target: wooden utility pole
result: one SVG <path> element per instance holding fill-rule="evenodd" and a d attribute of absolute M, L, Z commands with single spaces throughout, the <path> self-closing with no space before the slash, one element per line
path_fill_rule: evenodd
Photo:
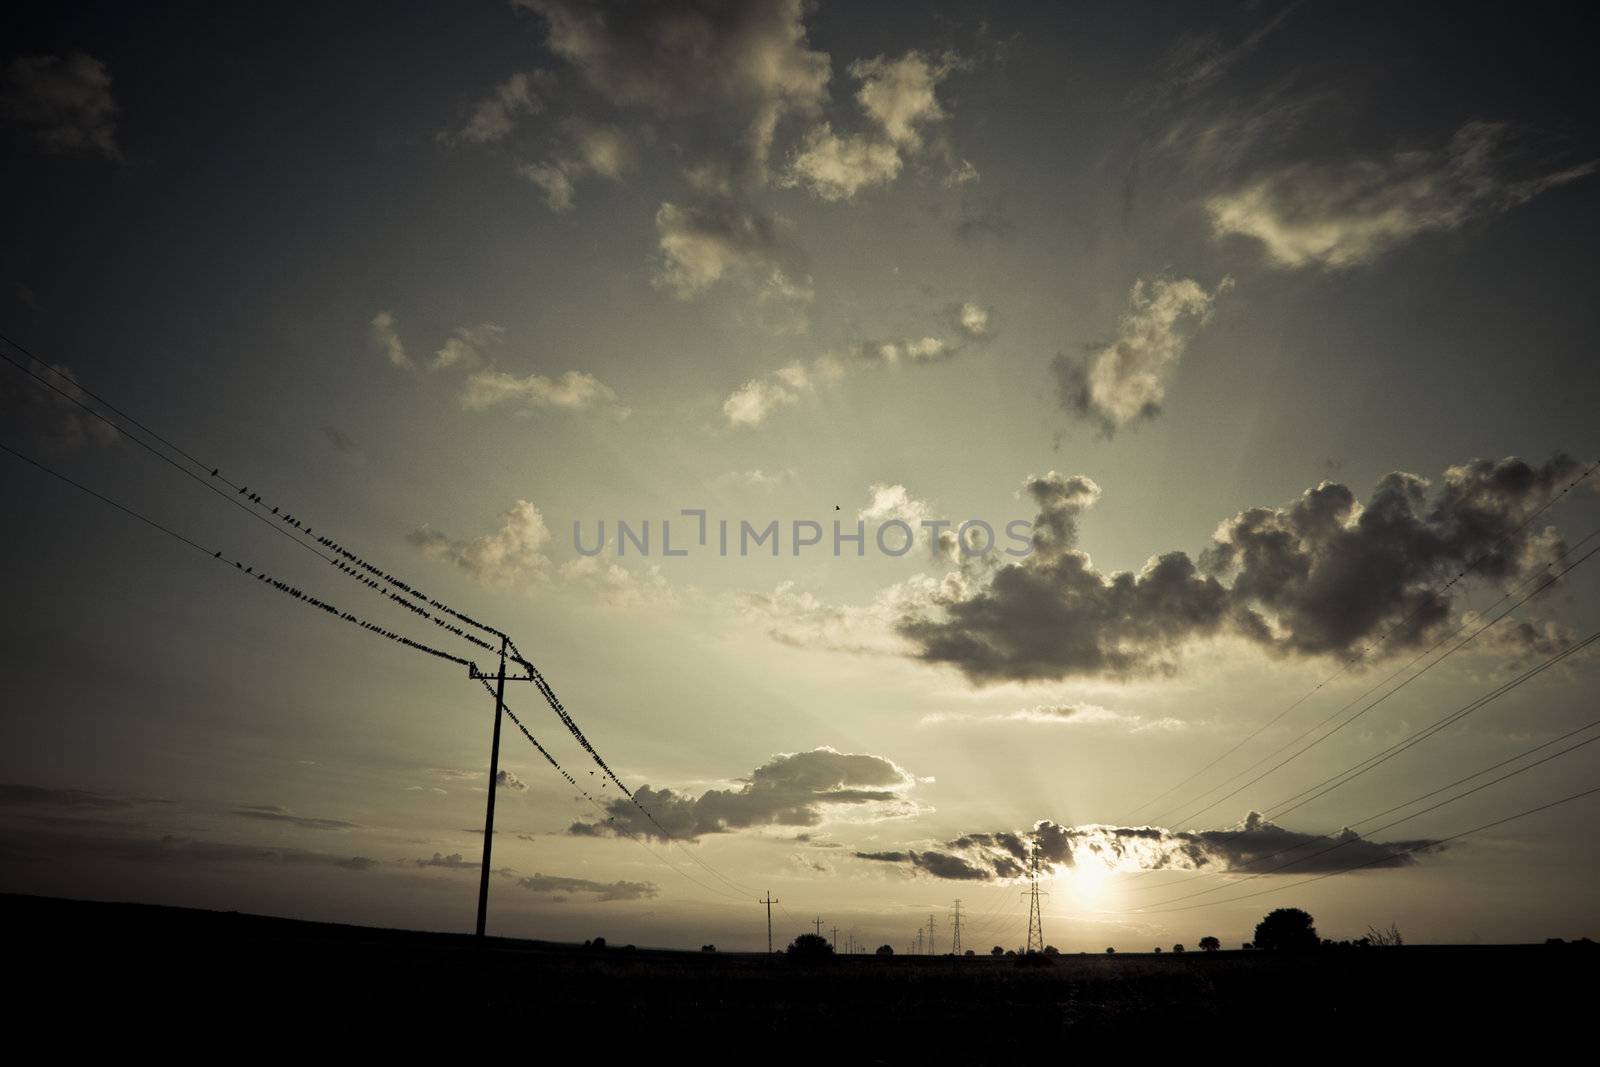
<path fill-rule="evenodd" d="M 814 921 L 814 925 L 816 930 L 816 934 L 820 939 L 820 934 L 822 921 L 819 916 Z"/>
<path fill-rule="evenodd" d="M 766 904 L 767 916 L 768 950 L 770 955 L 773 950 L 771 908 L 772 904 L 780 902 L 771 897 L 770 890 L 768 890 L 765 899 L 757 902 Z"/>
<path fill-rule="evenodd" d="M 504 690 L 506 678 L 506 653 L 509 639 L 503 636 L 499 663 L 488 788 L 487 809 L 482 852 L 482 865 L 476 923 L 476 937 L 485 937 L 489 883 L 491 868 L 491 856 L 494 831 L 494 821 Z"/>

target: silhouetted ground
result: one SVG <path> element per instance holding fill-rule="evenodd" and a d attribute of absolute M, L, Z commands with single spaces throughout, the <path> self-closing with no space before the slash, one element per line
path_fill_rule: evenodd
<path fill-rule="evenodd" d="M 761 955 L 630 950 L 386 930 L 182 909 L 0 895 L 12 1033 L 54 1034 L 79 1054 L 94 1045 L 208 1051 L 227 1057 L 268 1046 L 296 1047 L 318 1060 L 338 1047 L 452 1049 L 456 1057 L 523 1050 L 542 1060 L 558 1042 L 567 1058 L 595 1061 L 625 1047 L 702 1060 L 1002 1063 L 1112 1042 L 1144 1055 L 1186 1055 L 1198 1052 L 1367 1054 L 1400 1045 L 1433 1049 L 1497 1035 L 1536 1042 L 1587 1017 L 1599 954 L 1574 946 L 1409 946 L 1397 949 L 1325 949 L 1298 957 L 1250 952 L 1060 956 L 1050 967 L 1019 968 L 1006 959 L 851 956 L 808 967 Z"/>

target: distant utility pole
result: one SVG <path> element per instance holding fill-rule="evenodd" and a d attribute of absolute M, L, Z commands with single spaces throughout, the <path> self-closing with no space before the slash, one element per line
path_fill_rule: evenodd
<path fill-rule="evenodd" d="M 934 932 L 935 924 L 935 917 L 931 912 L 928 918 L 927 935 L 927 954 L 935 954 L 935 936 Z"/>
<path fill-rule="evenodd" d="M 832 929 L 832 944 L 835 951 L 837 954 L 838 948 L 837 939 L 838 929 L 835 925 Z"/>
<path fill-rule="evenodd" d="M 758 903 L 762 903 L 766 904 L 767 916 L 768 950 L 769 954 L 773 952 L 772 944 L 772 930 L 771 907 L 773 903 L 779 903 L 779 901 L 771 897 L 769 889 L 764 900 L 758 900 Z"/>
<path fill-rule="evenodd" d="M 1026 894 L 1030 901 L 1028 938 L 1024 953 L 1033 952 L 1043 952 L 1044 942 L 1042 931 L 1042 917 L 1039 900 L 1041 894 L 1038 883 L 1038 868 L 1037 843 L 1030 850 L 1030 887 Z"/>
<path fill-rule="evenodd" d="M 954 901 L 952 956 L 960 956 L 962 951 L 961 944 L 961 902 L 959 898 Z"/>
<path fill-rule="evenodd" d="M 490 878 L 499 754 L 504 690 L 506 679 L 506 659 L 508 638 L 503 636 L 501 648 L 496 690 L 496 702 L 488 786 L 486 819 L 482 852 L 482 864 L 475 931 L 477 938 L 485 937 L 489 883 Z"/>
<path fill-rule="evenodd" d="M 820 939 L 820 933 L 822 921 L 819 916 L 814 921 L 814 925 L 816 930 L 816 934 Z"/>

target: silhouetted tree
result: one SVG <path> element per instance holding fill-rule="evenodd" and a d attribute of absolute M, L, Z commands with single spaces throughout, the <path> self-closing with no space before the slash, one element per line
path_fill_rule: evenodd
<path fill-rule="evenodd" d="M 814 933 L 800 934 L 786 949 L 787 956 L 792 960 L 803 962 L 823 961 L 832 958 L 834 951 L 828 940 Z"/>
<path fill-rule="evenodd" d="M 1185 952 L 1185 946 L 1182 944 L 1175 944 L 1172 948 L 1173 953 L 1181 954 Z"/>
<path fill-rule="evenodd" d="M 1155 954 L 1161 954 L 1162 950 L 1160 946 L 1155 946 L 1153 950 Z"/>
<path fill-rule="evenodd" d="M 1107 955 L 1115 954 L 1115 947 L 1107 947 L 1105 951 Z"/>
<path fill-rule="evenodd" d="M 717 950 L 714 944 L 704 944 L 700 950 L 704 953 L 715 953 Z"/>
<path fill-rule="evenodd" d="M 964 951 L 964 957 L 975 957 L 975 951 L 970 949 Z"/>
<path fill-rule="evenodd" d="M 1304 950 L 1318 947 L 1320 943 L 1311 915 L 1298 908 L 1280 908 L 1271 912 L 1257 925 L 1254 935 L 1254 943 L 1257 948 L 1268 950 Z"/>
<path fill-rule="evenodd" d="M 1199 947 L 1206 952 L 1214 952 L 1219 950 L 1221 946 L 1218 938 L 1209 935 L 1202 938 L 1199 943 Z"/>
<path fill-rule="evenodd" d="M 890 956 L 894 955 L 894 951 L 891 945 L 885 944 L 875 950 L 875 954 L 879 956 Z"/>
<path fill-rule="evenodd" d="M 606 947 L 606 940 L 602 937 L 598 937 L 585 942 L 585 947 L 597 950 L 604 950 Z"/>
<path fill-rule="evenodd" d="M 1005 955 L 1005 950 L 1000 946 L 996 945 L 991 950 L 991 955 L 998 957 Z"/>

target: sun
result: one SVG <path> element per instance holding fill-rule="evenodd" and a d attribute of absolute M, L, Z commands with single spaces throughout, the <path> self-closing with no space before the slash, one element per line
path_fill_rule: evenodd
<path fill-rule="evenodd" d="M 1085 902 L 1097 903 L 1102 901 L 1109 895 L 1114 872 L 1105 864 L 1097 859 L 1091 858 L 1057 871 L 1057 884 L 1068 890 L 1073 897 Z"/>

